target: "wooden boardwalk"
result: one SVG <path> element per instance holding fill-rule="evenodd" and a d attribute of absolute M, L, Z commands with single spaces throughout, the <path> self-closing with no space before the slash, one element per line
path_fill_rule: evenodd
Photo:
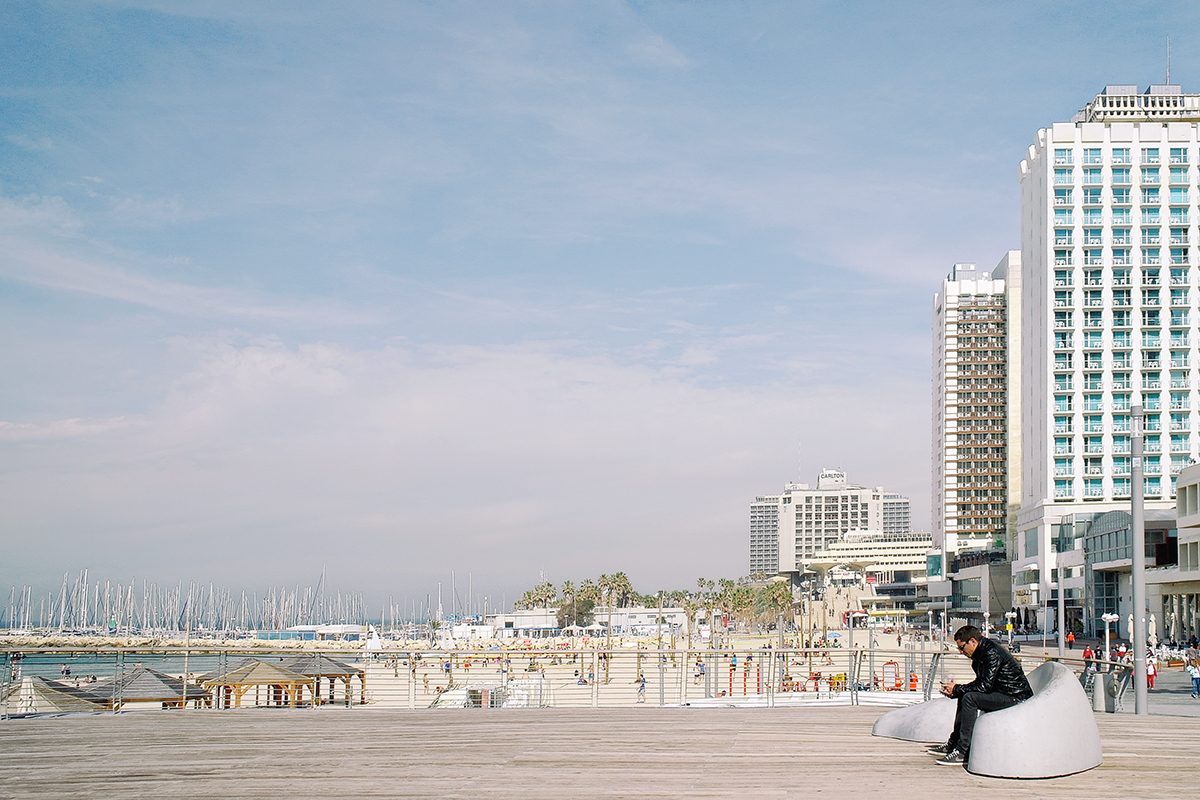
<path fill-rule="evenodd" d="M 884 710 L 867 707 L 792 709 L 662 709 L 649 707 L 617 710 L 357 710 L 334 713 L 297 710 L 256 710 L 217 712 L 154 712 L 0 721 L 0 797 L 209 798 L 370 797 L 457 798 L 779 798 L 820 796 L 882 800 L 948 797 L 992 798 L 1185 797 L 1200 778 L 1200 718 L 1098 714 L 1106 761 L 1099 768 L 1079 775 L 1037 782 L 980 778 L 955 767 L 941 767 L 916 744 L 871 737 L 871 725 Z"/>

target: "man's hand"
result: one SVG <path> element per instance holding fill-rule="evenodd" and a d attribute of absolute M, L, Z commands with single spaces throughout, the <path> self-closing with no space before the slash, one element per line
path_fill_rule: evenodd
<path fill-rule="evenodd" d="M 953 698 L 954 694 L 954 689 L 956 685 L 955 681 L 952 679 L 947 683 L 941 683 L 941 693 L 947 697 Z"/>

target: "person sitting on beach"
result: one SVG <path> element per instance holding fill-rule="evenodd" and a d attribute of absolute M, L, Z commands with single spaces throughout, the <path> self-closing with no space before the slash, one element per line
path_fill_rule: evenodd
<path fill-rule="evenodd" d="M 973 731 L 979 712 L 988 712 L 1010 707 L 1033 696 L 1033 692 L 1021 667 L 1009 652 L 994 641 L 984 637 L 979 629 L 973 626 L 962 626 L 953 637 L 960 653 L 971 659 L 975 680 L 967 684 L 957 684 L 953 679 L 942 685 L 941 694 L 958 700 L 954 726 L 949 740 L 944 744 L 929 748 L 928 752 L 942 756 L 937 764 L 965 766 L 968 759 Z"/>

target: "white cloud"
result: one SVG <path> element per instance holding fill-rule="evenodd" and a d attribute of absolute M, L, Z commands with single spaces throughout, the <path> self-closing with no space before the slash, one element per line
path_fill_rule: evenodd
<path fill-rule="evenodd" d="M 111 561 L 126 570 L 173 580 L 153 552 L 190 552 L 185 575 L 246 585 L 289 579 L 327 563 L 375 592 L 413 591 L 412 583 L 455 568 L 502 587 L 523 586 L 543 568 L 558 579 L 623 568 L 647 588 L 688 584 L 699 574 L 735 575 L 746 571 L 746 503 L 794 477 L 796 441 L 803 438 L 810 474 L 823 465 L 846 467 L 854 479 L 916 494 L 919 503 L 925 493 L 912 464 L 925 452 L 925 436 L 893 428 L 892 420 L 918 412 L 877 398 L 783 385 L 741 389 L 703 387 L 676 373 L 594 357 L 573 357 L 543 345 L 356 350 L 318 343 L 292 348 L 270 340 L 237 347 L 220 342 L 195 344 L 195 366 L 137 425 L 111 426 L 103 437 L 25 438 L 20 464 L 7 457 L 0 494 L 11 528 L 32 534 L 11 545 L 52 573 Z M 918 394 L 909 387 L 888 387 L 888 398 Z M 78 430 L 84 423 L 66 420 L 59 426 Z"/>
<path fill-rule="evenodd" d="M 12 134 L 7 136 L 7 140 L 21 148 L 30 152 L 46 152 L 54 149 L 54 145 L 51 139 L 44 137 L 37 138 L 29 136 L 25 134 Z"/>
<path fill-rule="evenodd" d="M 692 66 L 692 61 L 677 48 L 658 34 L 652 34 L 627 46 L 627 52 L 636 60 L 646 64 L 679 68 Z"/>
<path fill-rule="evenodd" d="M 131 426 L 139 423 L 139 418 L 123 416 L 106 419 L 87 419 L 73 418 L 38 424 L 34 423 L 13 423 L 0 420 L 0 441 L 24 441 L 48 439 L 59 439 L 89 436 Z"/>
<path fill-rule="evenodd" d="M 161 310 L 185 317 L 212 318 L 216 317 L 251 318 L 281 322 L 302 322 L 308 325 L 355 325 L 376 319 L 369 311 L 347 309 L 330 302 L 289 302 L 266 298 L 249 291 L 219 287 L 206 287 L 149 276 L 131 266 L 117 265 L 90 252 L 83 256 L 68 255 L 56 244 L 46 244 L 36 236 L 0 235 L 0 248 L 6 256 L 0 260 L 0 277 L 55 289 L 82 293 Z M 0 203 L 0 228 L 7 217 L 45 229 L 70 219 L 70 214 L 56 203 L 25 205 L 11 203 L 6 206 Z M 141 267 L 148 258 L 130 255 L 129 260 Z M 180 259 L 165 259 L 165 263 L 179 264 Z"/>

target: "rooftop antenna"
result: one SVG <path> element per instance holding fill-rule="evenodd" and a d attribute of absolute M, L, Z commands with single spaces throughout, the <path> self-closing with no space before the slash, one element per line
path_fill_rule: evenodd
<path fill-rule="evenodd" d="M 802 457 L 802 442 L 798 441 L 797 450 L 797 458 L 798 482 L 803 483 Z"/>
<path fill-rule="evenodd" d="M 1171 56 L 1171 40 L 1169 35 L 1166 40 L 1166 84 L 1170 85 L 1171 81 L 1170 78 Z"/>

